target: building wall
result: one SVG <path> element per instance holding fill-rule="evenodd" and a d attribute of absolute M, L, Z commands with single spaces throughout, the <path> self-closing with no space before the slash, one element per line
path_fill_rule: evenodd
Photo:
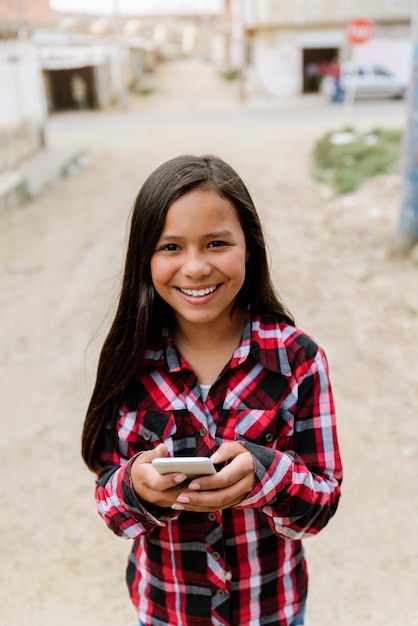
<path fill-rule="evenodd" d="M 390 27 L 379 27 L 378 35 L 362 45 L 353 46 L 351 50 L 347 46 L 346 51 L 346 55 L 357 61 L 364 61 L 377 62 L 406 79 L 410 79 L 412 66 L 412 44 L 409 27 L 403 26 L 397 26 Z"/>
<path fill-rule="evenodd" d="M 410 76 L 412 60 L 412 48 L 409 37 L 409 28 L 397 25 L 393 26 L 388 25 L 377 29 L 376 36 L 368 42 L 360 45 L 352 46 L 347 42 L 344 27 L 317 27 L 268 29 L 258 31 L 247 40 L 247 44 L 250 48 L 249 63 L 245 68 L 247 91 L 250 94 L 258 93 L 275 97 L 299 95 L 305 91 L 307 66 L 306 59 L 311 54 L 319 61 L 328 62 L 334 57 L 342 61 L 351 60 L 365 60 L 378 63 L 405 77 Z"/>
<path fill-rule="evenodd" d="M 235 44 L 244 51 L 238 59 L 238 65 L 243 68 L 248 94 L 258 93 L 275 97 L 295 95 L 313 90 L 313 85 L 319 85 L 320 80 L 312 81 L 306 75 L 312 65 L 336 58 L 341 61 L 352 59 L 375 61 L 404 76 L 410 76 L 412 57 L 410 38 L 410 23 L 413 3 L 418 0 L 229 0 L 232 16 L 224 15 L 224 28 L 228 28 L 228 19 L 233 22 L 229 29 L 232 40 L 231 49 Z M 357 17 L 367 17 L 376 23 L 375 35 L 371 41 L 357 46 L 349 44 L 346 37 L 347 22 Z M 233 26 L 238 34 L 234 36 Z"/>
<path fill-rule="evenodd" d="M 356 17 L 367 17 L 379 21 L 386 21 L 392 23 L 397 20 L 409 20 L 412 13 L 413 0 L 244 0 L 248 16 L 255 25 L 297 25 L 342 23 Z"/>
<path fill-rule="evenodd" d="M 20 160 L 40 147 L 43 141 L 42 132 L 47 113 L 45 93 L 42 82 L 42 76 L 36 52 L 32 45 L 28 41 L 10 40 L 0 40 L 0 88 L 1 92 L 0 105 L 0 171 L 13 167 Z"/>
<path fill-rule="evenodd" d="M 0 5 L 0 22 L 3 26 L 8 24 L 15 25 L 23 24 L 32 25 L 49 25 L 52 21 L 52 12 L 49 5 L 49 0 L 1 0 Z"/>
<path fill-rule="evenodd" d="M 251 81 L 247 81 L 247 85 L 252 91 L 265 93 L 271 96 L 282 96 L 299 92 L 300 88 L 299 63 L 299 56 L 294 36 L 291 32 L 282 33 L 276 32 L 269 32 L 254 38 L 253 49 L 251 56 L 253 61 L 251 69 Z"/>

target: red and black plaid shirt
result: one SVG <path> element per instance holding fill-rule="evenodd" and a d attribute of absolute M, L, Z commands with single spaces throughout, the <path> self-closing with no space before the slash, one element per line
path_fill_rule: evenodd
<path fill-rule="evenodd" d="M 307 593 L 307 573 L 301 540 L 316 534 L 325 526 L 336 510 L 339 498 L 342 469 L 337 439 L 333 400 L 324 353 L 313 340 L 296 328 L 282 323 L 268 323 L 257 317 L 248 317 L 243 338 L 229 363 L 213 385 L 204 405 L 196 376 L 170 342 L 164 342 L 159 350 L 148 351 L 138 378 L 127 391 L 118 426 L 119 452 L 111 444 L 110 428 L 100 461 L 109 469 L 99 479 L 96 494 L 98 510 L 115 534 L 135 539 L 127 571 L 127 580 L 132 598 L 142 622 L 156 626 L 250 626 L 271 624 L 289 626 Z M 130 468 L 134 455 L 164 441 L 173 456 L 212 455 L 223 441 L 241 441 L 254 456 L 255 476 L 252 492 L 237 506 L 214 513 L 197 513 L 152 507 L 139 499 L 132 488 Z"/>

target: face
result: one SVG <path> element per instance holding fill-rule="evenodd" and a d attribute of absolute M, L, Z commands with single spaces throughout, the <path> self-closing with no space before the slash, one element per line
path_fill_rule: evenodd
<path fill-rule="evenodd" d="M 175 201 L 168 210 L 162 231 L 151 260 L 151 273 L 154 287 L 162 299 L 171 306 L 175 313 L 176 320 L 180 327 L 187 325 L 204 325 L 231 324 L 230 313 L 245 278 L 245 264 L 248 257 L 244 233 L 239 222 L 234 205 L 214 191 L 197 189 L 190 192 Z"/>

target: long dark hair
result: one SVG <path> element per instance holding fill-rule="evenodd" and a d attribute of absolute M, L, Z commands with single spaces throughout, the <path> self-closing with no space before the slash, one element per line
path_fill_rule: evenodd
<path fill-rule="evenodd" d="M 116 421 L 124 390 L 137 374 L 145 348 L 161 338 L 161 329 L 169 324 L 170 309 L 154 290 L 151 276 L 150 261 L 161 233 L 167 212 L 174 201 L 194 189 L 214 190 L 234 205 L 245 236 L 249 259 L 246 265 L 245 281 L 237 297 L 235 306 L 244 310 L 250 305 L 254 314 L 266 315 L 293 325 L 293 318 L 280 301 L 273 286 L 268 265 L 265 242 L 260 221 L 248 190 L 239 175 L 221 159 L 212 155 L 202 156 L 183 155 L 172 159 L 159 166 L 146 180 L 140 190 L 133 206 L 129 239 L 119 301 L 115 317 L 104 343 L 99 360 L 96 381 L 85 419 L 82 437 L 82 456 L 88 467 L 94 471 L 100 471 L 98 456 L 105 425 L 110 419 L 115 432 Z"/>

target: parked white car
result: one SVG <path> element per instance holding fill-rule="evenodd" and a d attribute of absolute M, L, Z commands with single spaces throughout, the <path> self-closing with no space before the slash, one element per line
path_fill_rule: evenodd
<path fill-rule="evenodd" d="M 408 84 L 406 80 L 383 67 L 376 64 L 349 62 L 341 64 L 340 73 L 340 84 L 343 95 L 351 94 L 355 97 L 380 97 L 403 98 L 407 92 Z M 321 86 L 321 91 L 331 98 L 334 92 L 334 79 L 330 76 L 326 76 L 323 80 Z"/>

